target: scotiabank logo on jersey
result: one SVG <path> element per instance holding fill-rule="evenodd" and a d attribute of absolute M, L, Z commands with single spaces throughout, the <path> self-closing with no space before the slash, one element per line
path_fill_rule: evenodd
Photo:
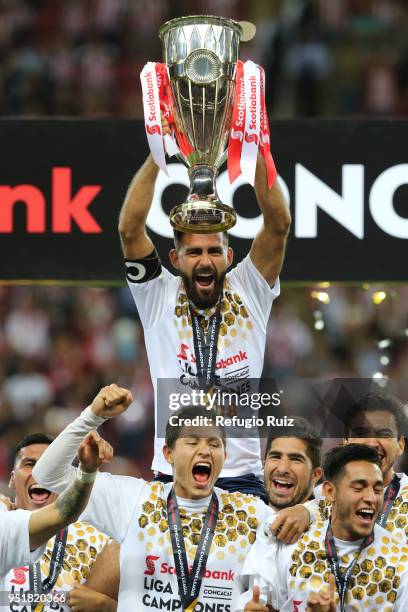
<path fill-rule="evenodd" d="M 235 577 L 235 573 L 231 570 L 226 571 L 216 570 L 205 570 L 204 578 L 216 580 L 229 581 L 234 581 Z M 158 567 L 157 562 L 159 561 L 160 557 L 153 555 L 148 555 L 145 560 L 146 564 L 146 569 L 144 573 L 146 575 L 153 575 Z M 165 562 L 160 565 L 159 573 L 164 574 L 176 575 L 176 570 L 174 566 L 172 566 Z M 189 568 L 190 573 L 192 570 L 192 565 Z"/>
<path fill-rule="evenodd" d="M 216 363 L 216 369 L 224 369 L 235 364 L 243 362 L 248 360 L 247 351 L 239 350 L 237 353 L 225 359 L 223 358 Z M 194 355 L 190 352 L 189 346 L 183 343 L 180 346 L 179 354 L 177 354 L 177 358 L 184 361 L 188 361 L 192 363 L 196 363 L 196 359 Z"/>

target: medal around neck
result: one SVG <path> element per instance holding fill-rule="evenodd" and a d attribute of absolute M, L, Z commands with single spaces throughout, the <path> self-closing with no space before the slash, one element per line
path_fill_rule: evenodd
<path fill-rule="evenodd" d="M 269 147 L 269 129 L 264 100 L 264 70 L 252 62 L 240 62 L 239 57 L 240 40 L 248 40 L 255 34 L 255 26 L 216 16 L 186 16 L 166 22 L 158 32 L 163 45 L 164 64 L 148 62 L 141 73 L 146 131 L 149 145 L 155 161 L 163 171 L 167 172 L 165 154 L 176 155 L 188 168 L 190 187 L 186 201 L 174 207 L 170 213 L 170 223 L 178 231 L 193 233 L 212 233 L 228 230 L 236 224 L 236 213 L 232 206 L 221 202 L 216 190 L 216 179 L 221 165 L 228 159 L 228 173 L 231 182 L 242 173 L 253 185 L 258 148 L 263 155 L 269 151 L 268 181 L 272 180 L 270 170 L 276 173 Z M 172 135 L 163 137 L 161 129 L 161 113 L 167 119 Z"/>

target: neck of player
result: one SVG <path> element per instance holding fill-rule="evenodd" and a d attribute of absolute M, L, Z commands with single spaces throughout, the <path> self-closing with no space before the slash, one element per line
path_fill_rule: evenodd
<path fill-rule="evenodd" d="M 173 487 L 176 496 L 185 499 L 193 500 L 197 500 L 204 499 L 208 497 L 212 494 L 212 490 L 210 491 L 206 490 L 205 492 L 201 493 L 200 492 L 196 493 L 187 490 L 184 486 L 177 482 L 174 482 Z"/>

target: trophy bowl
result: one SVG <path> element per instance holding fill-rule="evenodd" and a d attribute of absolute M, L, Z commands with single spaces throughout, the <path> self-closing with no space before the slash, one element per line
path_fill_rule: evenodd
<path fill-rule="evenodd" d="M 160 28 L 159 35 L 163 45 L 163 53 L 169 76 L 168 95 L 169 108 L 173 123 L 175 135 L 180 152 L 178 156 L 188 168 L 190 187 L 186 201 L 174 207 L 170 213 L 170 223 L 176 230 L 193 233 L 210 233 L 228 230 L 236 224 L 236 214 L 233 207 L 220 201 L 216 188 L 216 179 L 220 166 L 225 162 L 235 94 L 235 82 L 239 43 L 244 33 L 240 24 L 230 19 L 216 16 L 187 16 L 168 21 Z"/>

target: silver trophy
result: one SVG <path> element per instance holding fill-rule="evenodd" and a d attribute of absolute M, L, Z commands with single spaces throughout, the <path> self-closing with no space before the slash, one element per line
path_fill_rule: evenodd
<path fill-rule="evenodd" d="M 167 21 L 158 32 L 162 42 L 164 59 L 169 71 L 169 101 L 178 143 L 184 143 L 184 152 L 179 154 L 181 161 L 189 168 L 190 188 L 186 201 L 173 208 L 170 213 L 170 222 L 173 227 L 183 232 L 208 233 L 224 231 L 234 226 L 236 222 L 236 213 L 232 207 L 220 201 L 216 188 L 216 178 L 220 167 L 225 161 L 234 101 L 236 68 L 240 40 L 249 40 L 254 35 L 239 23 L 227 18 L 212 16 L 188 16 Z"/>

